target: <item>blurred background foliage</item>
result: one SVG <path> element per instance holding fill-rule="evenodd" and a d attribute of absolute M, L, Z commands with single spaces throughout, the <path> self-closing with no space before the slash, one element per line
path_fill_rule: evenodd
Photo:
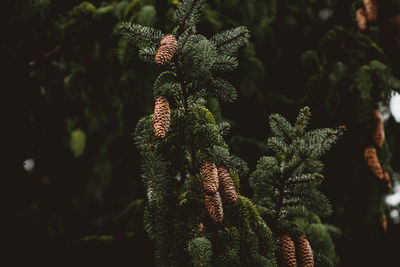
<path fill-rule="evenodd" d="M 166 32 L 171 32 L 171 18 L 179 0 L 68 1 L 54 0 L 14 0 L 3 6 L 4 36 L 1 45 L 1 54 L 7 61 L 6 83 L 13 105 L 9 127 L 12 131 L 12 158 L 16 173 L 12 180 L 13 227 L 11 249 L 23 251 L 29 260 L 45 261 L 62 258 L 71 260 L 78 257 L 91 263 L 109 260 L 118 266 L 131 265 L 139 261 L 153 265 L 153 249 L 143 230 L 143 210 L 146 197 L 140 178 L 138 153 L 130 135 L 140 117 L 153 112 L 152 85 L 160 69 L 139 60 L 137 48 L 121 38 L 118 29 L 121 21 L 129 21 L 158 28 Z M 206 36 L 236 26 L 245 25 L 250 29 L 251 39 L 239 56 L 239 69 L 228 77 L 239 90 L 239 99 L 233 104 L 219 106 L 215 99 L 209 97 L 208 104 L 216 119 L 230 121 L 234 127 L 226 139 L 235 154 L 244 159 L 253 171 L 259 157 L 268 154 L 265 141 L 269 133 L 266 119 L 270 113 L 279 113 L 293 121 L 300 107 L 309 105 L 313 113 L 311 128 L 328 127 L 344 124 L 350 130 L 326 157 L 325 183 L 322 189 L 333 203 L 334 213 L 326 222 L 342 229 L 343 234 L 334 238 L 341 266 L 368 266 L 372 262 L 389 262 L 394 256 L 395 249 L 391 244 L 400 242 L 400 228 L 389 215 L 390 209 L 383 201 L 384 194 L 375 180 L 368 176 L 363 159 L 363 150 L 368 143 L 370 127 L 369 114 L 378 106 L 387 116 L 385 126 L 387 143 L 380 152 L 391 174 L 400 171 L 400 125 L 388 114 L 388 102 L 393 91 L 400 89 L 400 48 L 395 43 L 389 19 L 400 12 L 400 1 L 390 0 L 380 6 L 378 22 L 371 24 L 367 33 L 360 33 L 353 14 L 362 1 L 300 0 L 279 1 L 275 0 L 210 0 L 197 30 Z M 247 177 L 241 177 L 241 193 L 251 196 Z M 387 213 L 388 231 L 384 234 L 379 219 Z M 311 221 L 304 224 L 308 232 L 327 230 L 315 229 Z"/>

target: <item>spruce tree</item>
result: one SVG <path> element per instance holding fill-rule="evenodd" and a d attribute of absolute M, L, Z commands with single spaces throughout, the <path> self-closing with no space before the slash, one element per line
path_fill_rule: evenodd
<path fill-rule="evenodd" d="M 314 257 L 307 236 L 310 236 L 310 243 L 316 256 L 316 261 L 322 266 L 333 266 L 335 261 L 334 253 L 330 255 L 323 250 L 317 240 L 324 240 L 325 244 L 331 242 L 327 229 L 333 229 L 328 225 L 321 225 L 318 216 L 325 216 L 330 214 L 332 210 L 330 202 L 317 188 L 324 178 L 322 174 L 324 164 L 319 160 L 323 154 L 328 151 L 345 129 L 343 125 L 335 129 L 328 128 L 306 131 L 311 113 L 307 106 L 301 109 L 294 125 L 278 114 L 269 115 L 269 122 L 272 134 L 268 139 L 268 145 L 274 156 L 265 156 L 260 159 L 256 168 L 250 178 L 250 183 L 254 193 L 254 200 L 260 213 L 272 230 L 275 236 L 279 241 L 277 256 L 282 266 L 314 266 Z M 309 228 L 310 223 L 317 224 L 321 233 L 316 232 Z M 303 221 L 310 221 L 306 225 Z M 307 217 L 312 217 L 313 222 Z M 320 234 L 325 231 L 325 236 Z M 318 236 L 314 240 L 313 235 Z M 301 218 L 300 222 L 297 218 Z"/>
<path fill-rule="evenodd" d="M 158 266 L 275 266 L 274 243 L 270 229 L 262 219 L 254 204 L 239 192 L 239 177 L 246 174 L 248 168 L 242 160 L 231 154 L 223 136 L 229 128 L 229 124 L 225 122 L 217 124 L 212 114 L 205 106 L 205 98 L 210 94 L 215 95 L 220 101 L 231 102 L 237 98 L 236 90 L 224 77 L 224 72 L 235 70 L 239 64 L 236 56 L 237 50 L 247 42 L 249 33 L 246 27 L 241 26 L 221 32 L 209 38 L 196 32 L 196 25 L 203 11 L 205 2 L 201 0 L 185 0 L 178 6 L 173 19 L 176 26 L 169 35 L 153 28 L 127 22 L 122 24 L 121 29 L 122 33 L 140 46 L 140 55 L 145 61 L 159 65 L 163 70 L 155 81 L 153 88 L 155 103 L 154 114 L 144 117 L 138 122 L 134 135 L 134 140 L 140 151 L 142 162 L 142 180 L 147 191 L 148 200 L 144 218 L 146 232 L 155 245 L 155 259 Z"/>

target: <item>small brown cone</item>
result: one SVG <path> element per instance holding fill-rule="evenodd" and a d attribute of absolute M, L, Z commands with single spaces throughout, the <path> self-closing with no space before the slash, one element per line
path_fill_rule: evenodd
<path fill-rule="evenodd" d="M 377 157 L 376 149 L 372 147 L 369 147 L 365 149 L 364 154 L 364 159 L 365 159 L 368 166 L 374 174 L 374 175 L 380 179 L 383 179 L 384 177 L 383 169 L 382 168 Z"/>
<path fill-rule="evenodd" d="M 201 176 L 203 184 L 203 188 L 206 194 L 210 194 L 210 195 L 214 194 L 219 190 L 218 171 L 216 165 L 212 162 L 207 161 L 203 164 L 201 172 Z"/>
<path fill-rule="evenodd" d="M 381 114 L 380 113 L 377 109 L 373 113 L 373 121 L 374 125 L 373 134 L 373 139 L 376 146 L 381 148 L 382 147 L 385 140 L 384 125 Z"/>
<path fill-rule="evenodd" d="M 358 27 L 360 31 L 365 31 L 367 27 L 367 18 L 365 12 L 366 11 L 362 8 L 359 8 L 356 12 L 356 19 Z"/>
<path fill-rule="evenodd" d="M 387 218 L 385 214 L 383 214 L 380 220 L 381 225 L 383 230 L 384 230 L 385 234 L 387 231 Z"/>
<path fill-rule="evenodd" d="M 364 8 L 365 6 L 365 11 L 368 21 L 373 22 L 377 20 L 377 15 L 378 11 L 377 4 L 376 0 L 363 0 Z"/>
<path fill-rule="evenodd" d="M 314 262 L 312 250 L 307 238 L 303 235 L 299 237 L 298 236 L 296 249 L 298 258 L 299 258 L 299 265 L 303 267 L 312 267 L 314 266 Z"/>
<path fill-rule="evenodd" d="M 177 49 L 177 42 L 176 38 L 172 35 L 169 34 L 164 37 L 160 42 L 160 44 L 155 56 L 155 63 L 159 65 L 164 65 L 170 62 L 171 62 L 172 59 Z"/>
<path fill-rule="evenodd" d="M 161 96 L 156 99 L 155 104 L 153 118 L 153 130 L 156 137 L 160 138 L 164 138 L 166 135 L 169 129 L 170 123 L 170 109 L 168 101 L 165 97 Z"/>
<path fill-rule="evenodd" d="M 219 167 L 218 170 L 219 181 L 222 189 L 222 194 L 224 198 L 225 199 L 229 202 L 232 203 L 236 202 L 237 198 L 237 194 L 231 177 L 229 173 L 225 167 Z"/>
<path fill-rule="evenodd" d="M 390 190 L 392 189 L 391 181 L 388 173 L 385 171 L 383 177 L 384 183 L 385 181 L 386 187 L 389 191 Z"/>
<path fill-rule="evenodd" d="M 278 257 L 279 255 L 280 266 L 285 267 L 297 267 L 296 254 L 295 250 L 295 246 L 292 240 L 289 235 L 285 234 L 283 235 L 282 235 L 279 241 L 278 250 L 279 248 Z"/>
<path fill-rule="evenodd" d="M 223 210 L 222 201 L 219 192 L 214 193 L 216 194 L 209 196 L 211 195 L 204 194 L 205 204 L 207 210 L 209 214 L 209 215 L 214 222 L 218 223 L 222 222 L 224 214 L 223 215 Z"/>

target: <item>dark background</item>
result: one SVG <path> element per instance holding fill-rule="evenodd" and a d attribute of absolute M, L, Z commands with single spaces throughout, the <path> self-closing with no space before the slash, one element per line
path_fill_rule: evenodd
<path fill-rule="evenodd" d="M 136 47 L 121 39 L 118 29 L 120 21 L 129 21 L 155 27 L 167 32 L 172 29 L 171 17 L 178 1 L 157 1 L 145 0 L 107 1 L 15 0 L 3 6 L 1 53 L 6 69 L 2 90 L 8 93 L 4 100 L 13 106 L 5 112 L 4 132 L 8 134 L 9 158 L 14 175 L 5 177 L 11 184 L 11 195 L 6 201 L 11 208 L 10 248 L 15 255 L 14 262 L 87 263 L 91 265 L 109 262 L 115 266 L 133 266 L 139 262 L 146 262 L 146 266 L 154 265 L 152 246 L 144 231 L 142 219 L 146 196 L 140 177 L 140 161 L 131 134 L 139 119 L 153 110 L 152 83 L 162 69 L 140 62 Z M 239 99 L 233 104 L 219 104 L 211 97 L 208 105 L 217 120 L 227 119 L 234 126 L 226 139 L 233 153 L 244 159 L 253 171 L 259 157 L 267 153 L 266 142 L 269 132 L 267 118 L 270 113 L 279 113 L 293 121 L 302 106 L 309 105 L 313 114 L 310 128 L 346 125 L 349 130 L 325 157 L 325 181 L 322 188 L 332 202 L 335 213 L 324 221 L 340 227 L 343 233 L 335 239 L 340 266 L 388 266 L 396 257 L 396 244 L 400 244 L 400 227 L 389 217 L 390 207 L 384 205 L 381 185 L 368 175 L 362 156 L 368 139 L 370 126 L 365 114 L 380 102 L 387 107 L 389 95 L 374 95 L 366 102 L 360 101 L 360 94 L 351 87 L 351 78 L 338 89 L 331 88 L 327 78 L 335 63 L 340 60 L 347 63 L 356 54 L 344 55 L 344 51 L 352 49 L 375 59 L 367 47 L 351 40 L 337 38 L 327 45 L 320 40 L 336 25 L 340 25 L 354 37 L 358 33 L 353 10 L 362 2 L 305 0 L 299 1 L 215 1 L 209 1 L 204 15 L 198 26 L 198 32 L 208 37 L 219 31 L 245 24 L 251 31 L 250 43 L 239 53 L 239 69 L 228 77 L 239 90 Z M 380 10 L 381 19 L 368 34 L 372 35 L 383 50 L 395 76 L 400 79 L 399 58 L 400 48 L 392 44 L 389 30 L 384 31 L 386 19 L 400 12 L 398 1 L 388 1 Z M 390 116 L 385 125 L 387 143 L 382 155 L 392 154 L 385 162 L 395 171 L 399 171 L 400 139 L 400 125 Z M 313 70 L 305 69 L 302 54 L 308 50 L 318 51 L 325 73 L 315 76 Z M 247 177 L 241 177 L 241 194 L 252 196 Z M 388 219 L 388 230 L 384 234 L 379 219 L 384 212 Z M 24 169 L 24 160 L 32 158 L 35 164 L 32 172 Z"/>

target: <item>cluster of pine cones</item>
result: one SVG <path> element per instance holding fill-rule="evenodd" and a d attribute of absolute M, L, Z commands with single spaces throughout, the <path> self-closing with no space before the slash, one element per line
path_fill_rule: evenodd
<path fill-rule="evenodd" d="M 211 218 L 214 222 L 218 223 L 222 222 L 224 216 L 222 202 L 221 197 L 221 193 L 225 200 L 231 203 L 236 202 L 237 198 L 237 194 L 231 177 L 229 173 L 225 167 L 217 167 L 214 162 L 206 161 L 203 165 L 201 171 L 201 176 L 203 185 L 205 205 L 208 212 Z"/>
<path fill-rule="evenodd" d="M 392 188 L 390 179 L 389 175 L 382 167 L 377 156 L 377 152 L 375 147 L 367 147 L 364 151 L 364 158 L 368 166 L 374 175 L 379 179 L 383 180 L 388 190 Z M 373 120 L 374 126 L 373 124 L 372 138 L 376 147 L 382 148 L 385 139 L 384 126 L 383 120 L 381 115 L 377 109 L 373 113 Z"/>
<path fill-rule="evenodd" d="M 305 267 L 314 267 L 314 262 L 313 255 L 311 247 L 307 239 L 304 235 L 299 236 L 296 241 L 296 247 L 291 238 L 287 233 L 281 236 L 279 241 L 278 254 L 280 266 L 285 267 L 298 267 L 296 266 Z"/>
<path fill-rule="evenodd" d="M 367 29 L 367 24 L 370 22 L 375 22 L 377 19 L 377 14 L 378 12 L 376 0 L 363 0 L 364 8 L 359 8 L 356 12 L 356 18 L 358 26 L 361 32 Z"/>

